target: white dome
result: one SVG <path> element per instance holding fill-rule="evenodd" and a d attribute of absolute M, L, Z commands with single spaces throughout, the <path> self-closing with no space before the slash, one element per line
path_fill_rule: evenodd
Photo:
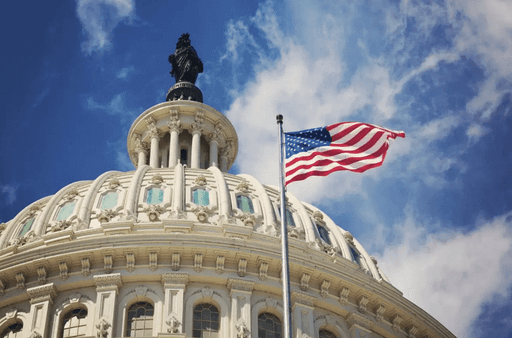
<path fill-rule="evenodd" d="M 0 293 L 0 308 L 5 308 L 6 315 L 14 301 L 21 317 L 24 303 L 42 293 L 55 299 L 78 294 L 84 302 L 93 300 L 95 287 L 98 292 L 108 285 L 129 298 L 130 293 L 170 285 L 188 285 L 179 316 L 184 319 L 182 333 L 192 329 L 188 302 L 200 293 L 208 300 L 216 294 L 220 297 L 213 303 L 222 308 L 223 290 L 249 290 L 253 293 L 252 309 L 278 314 L 282 311 L 280 278 L 281 266 L 278 213 L 279 195 L 275 188 L 262 185 L 251 176 L 222 173 L 218 168 L 190 169 L 179 164 L 174 168 L 151 168 L 146 165 L 127 173 L 113 171 L 105 173 L 93 181 L 76 182 L 28 206 L 5 225 L 0 240 Z M 289 246 L 292 299 L 297 304 L 315 308 L 314 330 L 325 327 L 345 338 L 353 324 L 363 325 L 384 337 L 415 337 L 410 333 L 424 332 L 426 337 L 454 337 L 449 332 L 426 313 L 404 298 L 400 292 L 390 285 L 376 264 L 360 244 L 318 209 L 288 194 Z M 111 330 L 121 336 L 124 329 L 123 317 L 119 314 Z M 164 319 L 177 311 L 161 309 Z M 57 332 L 59 319 L 55 317 L 51 332 Z M 158 324 L 164 333 L 167 326 L 163 318 Z M 252 311 L 249 320 L 258 320 Z M 33 311 L 25 307 L 26 316 Z M 60 314 L 67 308 L 64 301 Z M 233 337 L 225 331 L 222 337 Z"/>

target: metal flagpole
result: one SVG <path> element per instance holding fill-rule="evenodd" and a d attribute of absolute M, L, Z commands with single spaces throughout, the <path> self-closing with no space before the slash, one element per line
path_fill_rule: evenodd
<path fill-rule="evenodd" d="M 289 273 L 288 246 L 288 236 L 287 225 L 285 221 L 285 186 L 284 173 L 283 135 L 283 130 L 282 126 L 283 122 L 283 117 L 280 113 L 276 117 L 279 128 L 279 147 L 280 151 L 279 164 L 280 173 L 279 175 L 280 197 L 280 211 L 282 250 L 282 270 L 284 314 L 284 338 L 292 338 L 291 313 L 290 288 Z"/>

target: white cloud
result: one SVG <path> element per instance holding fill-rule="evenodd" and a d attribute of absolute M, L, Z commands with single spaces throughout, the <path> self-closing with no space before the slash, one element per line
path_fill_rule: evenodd
<path fill-rule="evenodd" d="M 87 105 L 87 109 L 94 111 L 95 110 L 100 110 L 105 112 L 110 115 L 114 116 L 118 116 L 123 124 L 128 124 L 132 123 L 138 115 L 138 112 L 135 110 L 127 107 L 125 93 L 120 93 L 115 95 L 109 102 L 105 104 L 97 102 L 93 97 L 88 97 L 86 101 Z"/>
<path fill-rule="evenodd" d="M 95 52 L 99 52 L 111 48 L 112 34 L 117 25 L 122 22 L 131 22 L 135 16 L 135 0 L 77 0 L 76 13 L 81 23 L 86 40 L 82 44 L 82 51 L 89 55 Z"/>
<path fill-rule="evenodd" d="M 481 307 L 497 295 L 508 297 L 512 283 L 509 277 L 512 272 L 512 266 L 509 262 L 512 251 L 512 212 L 487 221 L 480 221 L 475 229 L 468 233 L 454 230 L 444 229 L 442 224 L 429 224 L 429 222 L 416 219 L 411 212 L 406 211 L 407 219 L 401 224 L 394 228 L 395 244 L 388 246 L 385 242 L 380 244 L 385 247 L 382 255 L 378 256 L 380 266 L 391 281 L 393 285 L 403 292 L 405 296 L 437 319 L 459 337 L 472 337 L 473 330 L 472 324 L 481 312 Z"/>
<path fill-rule="evenodd" d="M 135 69 L 133 65 L 131 66 L 122 68 L 121 70 L 117 72 L 116 77 L 122 79 L 126 79 L 130 73 L 133 73 Z"/>
<path fill-rule="evenodd" d="M 12 185 L 0 185 L 0 190 L 1 192 L 6 194 L 6 197 L 5 202 L 7 205 L 11 205 L 16 201 L 17 197 L 16 193 L 18 188 L 18 186 Z"/>

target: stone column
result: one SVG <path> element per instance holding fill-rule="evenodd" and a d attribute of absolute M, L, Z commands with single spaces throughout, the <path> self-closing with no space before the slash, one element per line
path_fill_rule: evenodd
<path fill-rule="evenodd" d="M 252 335 L 251 320 L 251 302 L 250 300 L 252 293 L 254 283 L 249 281 L 238 279 L 228 279 L 227 287 L 230 291 L 231 301 L 231 317 L 230 331 L 232 337 L 249 338 L 252 336 L 257 337 L 256 333 Z"/>
<path fill-rule="evenodd" d="M 160 168 L 159 161 L 159 142 L 161 134 L 156 125 L 156 120 L 151 116 L 147 118 L 148 124 L 148 128 L 149 132 L 148 133 L 150 137 L 150 166 L 153 168 Z"/>
<path fill-rule="evenodd" d="M 27 292 L 29 294 L 31 307 L 30 312 L 30 317 L 27 324 L 25 323 L 29 329 L 30 336 L 46 338 L 50 338 L 49 331 L 49 325 L 51 322 L 51 314 L 50 307 L 53 303 L 53 299 L 57 294 L 57 290 L 53 283 L 49 283 L 44 285 L 28 289 Z"/>
<path fill-rule="evenodd" d="M 95 331 L 99 337 L 114 337 L 113 332 L 113 326 L 116 313 L 117 298 L 120 286 L 122 285 L 120 272 L 115 274 L 97 275 L 93 277 L 96 287 L 97 295 L 96 308 L 94 320 L 95 327 Z M 118 335 L 121 333 L 115 333 Z"/>
<path fill-rule="evenodd" d="M 184 331 L 184 296 L 186 285 L 188 282 L 188 274 L 176 273 L 164 273 L 162 276 L 162 281 L 164 288 L 165 300 L 164 298 L 163 321 L 164 323 L 160 333 L 167 334 L 172 334 L 172 337 L 176 337 L 176 334 L 184 334 L 183 329 Z M 160 334 L 159 337 L 166 337 L 168 336 Z"/>
<path fill-rule="evenodd" d="M 191 158 L 191 168 L 200 168 L 200 148 L 201 134 L 204 127 L 203 122 L 204 113 L 200 110 L 196 110 L 195 115 L 195 119 L 191 126 L 192 135 Z"/>
<path fill-rule="evenodd" d="M 297 338 L 311 338 L 315 337 L 314 328 L 314 317 L 313 319 L 314 302 L 316 298 L 305 293 L 299 292 L 293 292 L 292 295 L 293 302 L 292 305 L 292 321 L 294 324 L 293 332 L 293 336 Z"/>
<path fill-rule="evenodd" d="M 210 166 L 218 166 L 218 139 L 216 139 L 212 138 L 210 142 Z"/>
<path fill-rule="evenodd" d="M 220 170 L 223 172 L 227 172 L 228 170 L 228 157 L 232 147 L 232 141 L 228 141 L 226 147 L 223 148 L 220 153 Z"/>
<path fill-rule="evenodd" d="M 179 135 L 181 131 L 181 122 L 178 118 L 178 109 L 171 109 L 171 113 L 170 122 L 168 123 L 170 134 L 169 162 L 169 167 L 171 168 L 175 167 L 178 162 L 179 158 Z"/>
<path fill-rule="evenodd" d="M 137 154 L 138 158 L 137 167 L 140 168 L 145 165 L 146 165 L 147 161 L 147 152 L 148 146 L 146 142 L 142 141 L 141 134 L 137 133 L 134 133 L 133 136 L 135 143 L 135 150 Z"/>
<path fill-rule="evenodd" d="M 218 146 L 221 136 L 222 131 L 221 129 L 220 122 L 215 125 L 214 131 L 211 135 L 210 146 L 210 158 L 209 165 L 212 166 L 218 166 Z"/>

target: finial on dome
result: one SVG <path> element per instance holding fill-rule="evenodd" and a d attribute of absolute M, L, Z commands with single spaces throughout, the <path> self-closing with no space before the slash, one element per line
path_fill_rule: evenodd
<path fill-rule="evenodd" d="M 176 79 L 176 83 L 169 91 L 166 97 L 167 101 L 182 100 L 190 100 L 203 102 L 202 94 L 200 90 L 194 85 L 197 79 L 198 74 L 203 72 L 203 64 L 198 55 L 195 49 L 191 46 L 189 33 L 184 33 L 178 40 L 174 54 L 169 55 L 169 61 L 172 67 L 170 74 Z"/>

